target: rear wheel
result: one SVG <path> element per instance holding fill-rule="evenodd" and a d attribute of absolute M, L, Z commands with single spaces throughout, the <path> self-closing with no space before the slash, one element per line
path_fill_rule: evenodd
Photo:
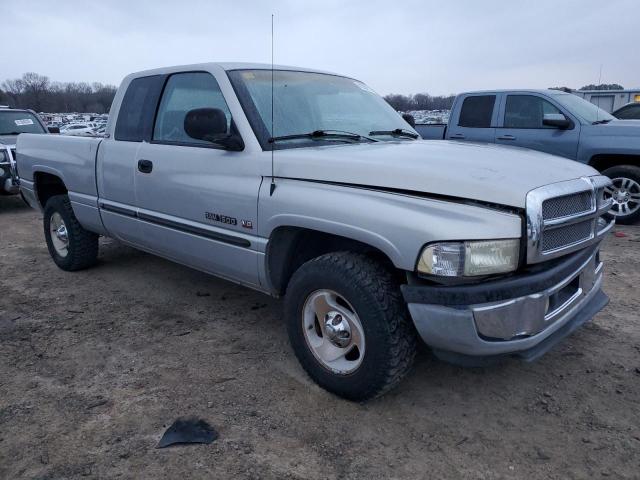
<path fill-rule="evenodd" d="M 640 167 L 628 165 L 622 165 L 609 168 L 602 173 L 612 179 L 612 186 L 605 189 L 605 197 L 613 199 L 613 206 L 610 211 L 616 218 L 616 223 L 625 224 L 631 224 L 637 222 L 640 218 Z"/>
<path fill-rule="evenodd" d="M 366 400 L 383 394 L 395 386 L 410 369 L 416 352 L 416 335 L 398 286 L 390 271 L 381 264 L 364 255 L 347 252 L 340 252 L 323 255 L 307 262 L 295 272 L 288 286 L 285 304 L 289 336 L 294 351 L 301 364 L 314 381 L 327 390 L 351 400 Z"/>
<path fill-rule="evenodd" d="M 52 197 L 47 201 L 44 212 L 44 230 L 47 247 L 52 258 L 58 267 L 67 271 L 74 271 L 86 268 L 96 263 L 98 252 L 98 235 L 83 229 L 76 218 L 67 195 L 57 195 Z"/>

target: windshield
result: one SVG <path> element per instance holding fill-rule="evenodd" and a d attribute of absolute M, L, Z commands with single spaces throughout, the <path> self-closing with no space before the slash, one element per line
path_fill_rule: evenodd
<path fill-rule="evenodd" d="M 327 74 L 277 70 L 273 72 L 274 130 L 271 123 L 272 89 L 272 70 L 238 70 L 229 72 L 229 76 L 252 126 L 263 148 L 270 149 L 269 138 L 301 135 L 322 131 L 343 132 L 367 137 L 373 132 L 390 132 L 376 136 L 376 140 L 399 140 L 399 136 L 389 133 L 398 129 L 416 133 L 389 104 L 364 84 L 353 79 Z M 291 138 L 273 143 L 277 149 L 315 145 L 321 143 L 337 141 L 353 143 L 339 136 L 307 136 L 302 138 Z M 408 136 L 399 141 L 412 140 Z"/>
<path fill-rule="evenodd" d="M 22 133 L 45 133 L 45 131 L 38 119 L 31 113 L 18 111 L 4 110 L 0 112 L 0 135 L 16 135 Z"/>
<path fill-rule="evenodd" d="M 560 94 L 553 97 L 559 103 L 572 113 L 588 123 L 593 123 L 599 121 L 610 121 L 616 118 L 597 106 L 576 95 L 570 94 Z"/>

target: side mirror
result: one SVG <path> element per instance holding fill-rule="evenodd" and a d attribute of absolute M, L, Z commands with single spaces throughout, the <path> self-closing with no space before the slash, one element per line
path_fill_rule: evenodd
<path fill-rule="evenodd" d="M 229 150 L 242 150 L 244 145 L 239 135 L 228 133 L 226 116 L 222 110 L 214 108 L 199 108 L 191 110 L 186 114 L 184 122 L 184 130 L 191 138 L 208 141 L 221 146 Z"/>
<path fill-rule="evenodd" d="M 59 134 L 60 132 L 60 131 L 59 127 L 51 126 L 49 127 L 48 128 L 48 132 L 52 134 Z"/>
<path fill-rule="evenodd" d="M 405 113 L 406 114 L 402 114 L 402 118 L 413 128 L 415 128 L 415 119 L 413 115 Z"/>
<path fill-rule="evenodd" d="M 220 109 L 210 108 L 200 108 L 191 110 L 186 114 L 184 122 L 184 129 L 187 134 L 194 139 L 212 141 L 214 138 L 223 136 L 227 134 L 227 122 L 225 114 Z"/>
<path fill-rule="evenodd" d="M 562 114 L 544 114 L 543 121 L 543 125 L 548 126 L 554 127 L 560 129 L 566 129 L 571 126 L 571 122 Z"/>

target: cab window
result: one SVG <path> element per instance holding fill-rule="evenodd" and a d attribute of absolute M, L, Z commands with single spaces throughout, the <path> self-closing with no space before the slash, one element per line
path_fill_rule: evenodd
<path fill-rule="evenodd" d="M 616 117 L 620 119 L 640 119 L 640 104 L 636 105 L 631 105 L 623 108 L 617 112 Z"/>
<path fill-rule="evenodd" d="M 552 104 L 541 97 L 530 95 L 509 95 L 506 102 L 504 124 L 504 128 L 519 128 L 532 129 L 555 128 L 543 125 L 543 119 L 545 114 L 562 114 L 562 112 Z"/>
<path fill-rule="evenodd" d="M 495 95 L 476 95 L 467 97 L 464 100 L 461 110 L 458 126 L 472 128 L 490 128 L 496 97 Z"/>
<path fill-rule="evenodd" d="M 153 116 L 157 103 L 162 83 L 164 77 L 159 75 L 142 77 L 132 80 L 126 91 L 120 108 L 118 114 L 115 130 L 115 139 L 121 141 L 141 142 L 150 138 Z"/>
<path fill-rule="evenodd" d="M 215 108 L 223 111 L 227 120 L 227 129 L 230 131 L 231 115 L 220 88 L 216 80 L 211 74 L 204 72 L 189 72 L 170 75 L 168 79 L 163 92 L 156 118 L 153 135 L 153 140 L 157 142 L 190 145 L 203 145 L 210 146 L 211 142 L 192 138 L 185 132 L 184 125 L 186 115 L 191 109 L 206 108 Z"/>

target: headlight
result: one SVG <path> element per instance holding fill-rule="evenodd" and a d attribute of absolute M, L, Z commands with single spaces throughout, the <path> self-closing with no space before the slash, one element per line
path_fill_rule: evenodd
<path fill-rule="evenodd" d="M 420 256 L 417 267 L 419 272 L 425 274 L 443 276 L 480 276 L 514 271 L 518 267 L 520 239 L 507 239 L 505 240 L 492 240 L 436 243 L 426 246 Z"/>

